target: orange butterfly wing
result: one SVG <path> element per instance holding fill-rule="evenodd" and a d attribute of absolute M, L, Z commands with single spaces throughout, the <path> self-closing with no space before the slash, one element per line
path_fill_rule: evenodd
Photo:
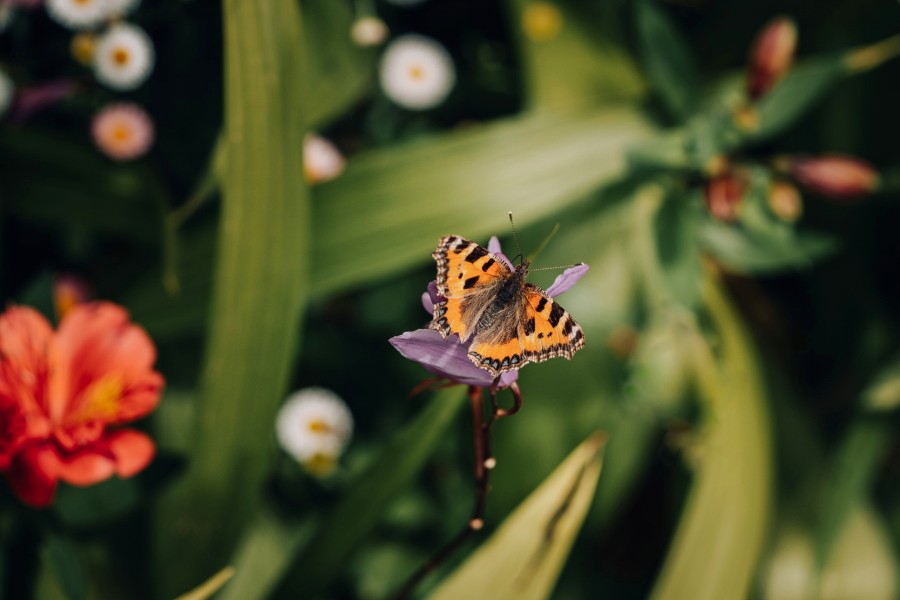
<path fill-rule="evenodd" d="M 505 371 L 519 368 L 530 362 L 540 362 L 556 357 L 571 358 L 575 352 L 584 346 L 584 332 L 564 308 L 537 286 L 526 282 L 521 303 L 518 307 L 515 330 L 508 329 L 508 323 L 497 323 L 498 332 L 487 331 L 476 336 L 470 348 L 469 357 L 475 364 L 496 376 Z M 503 335 L 505 329 L 508 333 Z"/>
<path fill-rule="evenodd" d="M 497 286 L 513 274 L 506 262 L 477 244 L 459 236 L 452 235 L 442 238 L 432 256 L 436 260 L 438 273 L 436 282 L 439 294 L 447 300 L 435 304 L 432 321 L 429 326 L 441 333 L 444 338 L 457 333 L 463 342 L 474 334 L 479 319 L 496 295 Z"/>

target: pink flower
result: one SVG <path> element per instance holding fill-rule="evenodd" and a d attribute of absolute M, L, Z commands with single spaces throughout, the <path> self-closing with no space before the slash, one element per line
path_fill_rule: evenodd
<path fill-rule="evenodd" d="M 95 143 L 101 151 L 113 160 L 122 161 L 132 160 L 143 156 L 152 146 L 154 139 L 154 127 L 152 119 L 140 106 L 132 103 L 117 103 L 108 105 L 95 115 L 92 123 L 91 132 Z"/>
<path fill-rule="evenodd" d="M 131 477 L 146 467 L 155 455 L 155 445 L 149 436 L 137 430 L 116 427 L 147 415 L 157 406 L 163 384 L 163 377 L 152 368 L 156 355 L 155 346 L 143 329 L 131 323 L 125 309 L 112 303 L 96 302 L 73 307 L 62 320 L 56 333 L 42 315 L 30 308 L 13 306 L 0 315 L 0 413 L 3 417 L 0 427 L 0 468 L 15 493 L 25 503 L 37 507 L 51 505 L 59 480 L 81 486 L 93 485 L 114 476 Z"/>
<path fill-rule="evenodd" d="M 879 182 L 878 171 L 869 163 L 859 158 L 845 155 L 832 154 L 813 156 L 794 156 L 787 159 L 789 172 L 793 178 L 806 188 L 828 198 L 845 200 L 857 198 L 875 190 Z"/>
<path fill-rule="evenodd" d="M 756 39 L 752 47 L 747 77 L 747 92 L 751 99 L 756 100 L 763 96 L 775 86 L 790 69 L 797 43 L 797 27 L 791 18 L 782 16 L 775 19 L 765 26 Z"/>

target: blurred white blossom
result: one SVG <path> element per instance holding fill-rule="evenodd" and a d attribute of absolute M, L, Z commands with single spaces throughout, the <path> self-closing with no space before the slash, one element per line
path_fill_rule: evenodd
<path fill-rule="evenodd" d="M 444 101 L 454 86 L 456 77 L 454 64 L 450 55 L 441 44 L 429 38 L 414 34 L 409 34 L 397 38 L 389 44 L 382 57 L 380 67 L 380 84 L 386 96 L 399 105 L 409 109 L 422 110 L 434 107 Z"/>
<path fill-rule="evenodd" d="M 142 29 L 132 24 L 120 23 L 112 26 L 97 41 L 94 56 L 94 71 L 98 81 L 116 90 L 131 90 L 141 85 L 149 75 L 154 65 L 155 57 L 152 42 Z"/>
<path fill-rule="evenodd" d="M 318 476 L 326 475 L 332 471 L 350 439 L 353 427 L 352 415 L 343 400 L 331 391 L 323 388 L 311 387 L 297 391 L 289 396 L 276 417 L 276 433 L 280 446 L 312 474 Z"/>

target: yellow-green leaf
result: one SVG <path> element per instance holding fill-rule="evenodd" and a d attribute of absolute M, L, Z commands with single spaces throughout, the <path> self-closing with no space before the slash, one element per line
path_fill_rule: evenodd
<path fill-rule="evenodd" d="M 706 403 L 708 419 L 697 446 L 698 467 L 681 519 L 661 573 L 653 591 L 652 598 L 663 600 L 713 600 L 748 597 L 765 534 L 771 508 L 772 483 L 769 420 L 760 372 L 749 335 L 719 285 L 708 280 L 704 292 L 704 302 L 718 339 L 717 354 L 713 354 L 707 341 L 698 334 L 685 339 L 684 351 L 695 358 L 699 390 Z"/>
<path fill-rule="evenodd" d="M 549 597 L 592 501 L 601 469 L 605 435 L 594 434 L 574 450 L 567 458 L 503 523 L 489 540 L 485 543 L 429 596 L 431 600 L 453 600 L 461 598 L 490 598 L 494 600 L 535 600 Z"/>

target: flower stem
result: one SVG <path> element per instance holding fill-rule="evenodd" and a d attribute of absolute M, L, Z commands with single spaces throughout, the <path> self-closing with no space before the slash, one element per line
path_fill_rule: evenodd
<path fill-rule="evenodd" d="M 401 600 L 407 598 L 424 578 L 435 570 L 451 555 L 475 532 L 483 528 L 485 510 L 491 470 L 497 465 L 492 453 L 490 436 L 492 427 L 497 419 L 514 414 L 522 407 L 522 393 L 515 382 L 509 387 L 515 397 L 513 408 L 509 409 L 500 408 L 497 399 L 498 388 L 496 384 L 490 388 L 491 409 L 486 420 L 482 395 L 483 388 L 471 386 L 468 392 L 472 407 L 474 460 L 475 500 L 470 518 L 462 529 L 413 573 L 393 596 L 394 600 Z"/>

